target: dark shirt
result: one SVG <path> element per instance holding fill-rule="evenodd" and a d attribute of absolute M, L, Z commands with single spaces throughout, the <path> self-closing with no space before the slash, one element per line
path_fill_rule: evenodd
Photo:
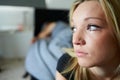
<path fill-rule="evenodd" d="M 62 76 L 66 78 L 68 80 L 69 80 L 70 77 L 70 79 L 70 80 L 74 80 L 73 75 L 72 75 L 71 79 L 70 76 L 71 76 L 71 72 L 73 71 L 67 72 L 69 73 L 63 74 L 60 72 L 63 72 L 65 70 L 68 65 L 69 60 L 70 62 L 71 56 L 65 53 L 65 54 L 62 55 L 58 61 L 57 68 L 57 70 L 60 74 L 61 73 Z"/>

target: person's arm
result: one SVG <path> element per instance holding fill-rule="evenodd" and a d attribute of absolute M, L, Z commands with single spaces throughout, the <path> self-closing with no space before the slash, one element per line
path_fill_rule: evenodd
<path fill-rule="evenodd" d="M 37 40 L 45 38 L 49 36 L 54 28 L 56 24 L 56 22 L 51 22 L 46 24 L 44 29 L 40 32 L 38 34 L 36 37 L 33 37 L 31 43 L 35 43 Z"/>
<path fill-rule="evenodd" d="M 66 80 L 57 70 L 56 72 L 56 80 Z"/>

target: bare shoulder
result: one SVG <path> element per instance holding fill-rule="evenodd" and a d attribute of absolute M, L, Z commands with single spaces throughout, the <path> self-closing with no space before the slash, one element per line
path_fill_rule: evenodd
<path fill-rule="evenodd" d="M 66 80 L 57 70 L 56 75 L 56 80 Z"/>

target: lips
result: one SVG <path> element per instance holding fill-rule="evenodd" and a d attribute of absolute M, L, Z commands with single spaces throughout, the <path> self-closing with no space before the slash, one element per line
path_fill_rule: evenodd
<path fill-rule="evenodd" d="M 83 57 L 87 55 L 89 53 L 85 53 L 87 52 L 77 50 L 76 52 L 75 50 L 76 55 L 79 57 Z"/>

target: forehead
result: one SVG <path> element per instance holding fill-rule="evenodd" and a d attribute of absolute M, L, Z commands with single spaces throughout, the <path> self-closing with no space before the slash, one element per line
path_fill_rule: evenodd
<path fill-rule="evenodd" d="M 86 1 L 82 3 L 75 9 L 75 10 L 73 14 L 72 20 L 74 21 L 72 22 L 78 21 L 82 21 L 84 19 L 91 17 L 93 17 L 93 19 L 97 19 L 106 20 L 105 17 L 105 15 L 103 11 L 101 6 L 98 1 Z"/>

